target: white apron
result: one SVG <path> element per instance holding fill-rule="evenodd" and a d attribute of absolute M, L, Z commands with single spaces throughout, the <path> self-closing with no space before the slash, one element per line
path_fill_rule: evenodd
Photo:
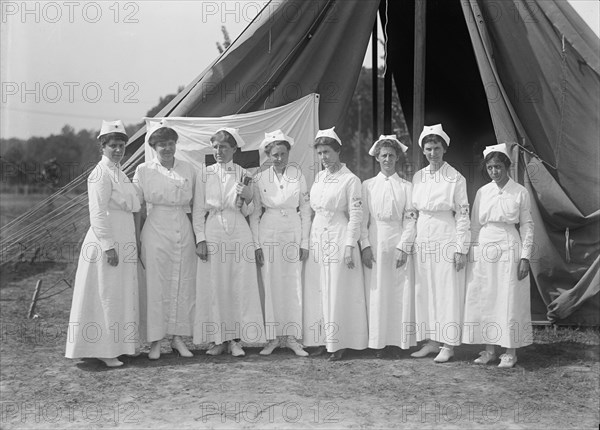
<path fill-rule="evenodd" d="M 457 250 L 456 245 L 456 231 L 454 214 L 450 211 L 442 212 L 429 212 L 420 211 L 417 223 L 416 251 L 414 256 L 415 264 L 415 319 L 417 326 L 417 341 L 428 339 L 452 345 L 460 345 L 465 285 L 465 269 L 457 272 L 454 265 L 454 254 Z"/>

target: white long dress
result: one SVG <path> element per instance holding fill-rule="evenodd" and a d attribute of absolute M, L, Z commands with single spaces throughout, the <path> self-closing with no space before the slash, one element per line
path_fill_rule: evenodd
<path fill-rule="evenodd" d="M 238 165 L 232 162 L 225 164 L 215 164 L 211 166 L 204 166 L 197 176 L 193 210 L 193 223 L 197 243 L 206 240 L 208 249 L 208 262 L 198 261 L 197 272 L 195 321 L 193 331 L 194 344 L 213 342 L 220 344 L 229 340 L 238 339 L 251 343 L 260 343 L 265 341 L 265 330 L 259 293 L 255 257 L 255 246 L 250 228 L 245 216 L 250 215 L 254 209 L 254 201 L 237 209 L 235 186 L 248 173 Z"/>
<path fill-rule="evenodd" d="M 300 261 L 300 248 L 308 249 L 311 211 L 306 181 L 300 169 L 294 166 L 287 166 L 280 180 L 273 167 L 261 172 L 255 177 L 254 188 L 254 210 L 250 217 L 250 223 L 256 245 L 263 249 L 264 264 L 261 268 L 262 280 L 265 294 L 264 303 L 266 336 L 268 340 L 287 335 L 302 339 L 302 261 Z"/>
<path fill-rule="evenodd" d="M 363 212 L 360 180 L 343 164 L 340 170 L 331 175 L 326 169 L 318 173 L 310 193 L 310 202 L 315 214 L 311 230 L 310 258 L 320 265 L 320 283 L 323 318 L 322 331 L 324 335 L 324 343 L 330 353 L 344 348 L 365 349 L 368 343 L 368 334 L 363 271 L 357 243 L 359 238 Z M 353 256 L 355 268 L 349 269 L 344 262 L 344 252 L 347 245 L 353 246 Z"/>
<path fill-rule="evenodd" d="M 139 342 L 139 323 L 137 263 L 137 250 L 133 212 L 140 211 L 140 203 L 135 190 L 131 182 L 115 163 L 104 155 L 88 178 L 88 195 L 91 226 L 86 235 L 81 248 L 75 280 L 72 304 L 70 315 L 65 356 L 69 358 L 100 357 L 111 358 L 126 354 L 134 354 Z M 109 265 L 104 251 L 115 249 L 118 256 L 118 266 Z"/>
<path fill-rule="evenodd" d="M 396 173 L 389 177 L 380 172 L 376 177 L 366 180 L 363 184 L 362 192 L 364 205 L 361 239 L 362 250 L 371 246 L 375 261 L 372 269 L 364 267 L 369 333 L 369 348 L 380 349 L 388 345 L 394 345 L 404 349 L 416 345 L 413 297 L 414 271 L 412 257 L 402 268 L 396 268 L 395 254 L 397 248 L 411 254 L 416 232 L 416 212 L 412 207 L 412 184 L 401 178 Z"/>
<path fill-rule="evenodd" d="M 429 339 L 451 345 L 460 345 L 461 337 L 465 283 L 465 269 L 457 272 L 454 265 L 454 256 L 456 252 L 466 254 L 469 248 L 470 234 L 469 208 L 465 178 L 448 163 L 445 163 L 434 173 L 429 166 L 418 171 L 413 178 L 413 207 L 418 211 L 417 232 L 415 243 L 415 317 L 417 325 L 417 340 Z"/>
<path fill-rule="evenodd" d="M 167 335 L 191 336 L 195 308 L 196 264 L 195 244 L 191 222 L 187 215 L 191 212 L 191 204 L 196 177 L 195 171 L 192 165 L 184 161 L 175 159 L 172 169 L 164 168 L 156 158 L 138 166 L 134 178 L 134 182 L 139 193 L 141 200 L 146 202 L 147 216 L 141 235 L 142 257 L 145 268 L 145 274 L 141 290 L 141 309 L 140 316 L 142 332 L 150 343 L 162 339 Z"/>
<path fill-rule="evenodd" d="M 530 210 L 530 198 L 526 189 L 510 178 L 508 182 L 501 190 L 493 181 L 479 189 L 474 202 L 471 225 L 474 245 L 473 250 L 474 263 L 470 264 L 466 293 L 463 338 L 463 343 L 476 344 L 494 344 L 509 348 L 517 348 L 531 344 L 533 340 L 530 305 L 530 289 L 529 276 L 519 281 L 517 276 L 520 258 L 531 259 L 534 225 Z M 519 223 L 519 232 L 515 227 Z"/>

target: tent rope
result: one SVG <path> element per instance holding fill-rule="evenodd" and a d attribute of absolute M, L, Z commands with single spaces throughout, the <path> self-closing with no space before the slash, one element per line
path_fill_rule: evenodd
<path fill-rule="evenodd" d="M 523 139 L 523 144 L 519 144 L 518 142 L 515 142 L 516 145 L 531 156 L 537 159 L 548 166 L 555 170 L 557 170 L 557 168 L 543 159 L 537 154 L 531 150 L 524 146 L 526 142 L 524 137 Z"/>

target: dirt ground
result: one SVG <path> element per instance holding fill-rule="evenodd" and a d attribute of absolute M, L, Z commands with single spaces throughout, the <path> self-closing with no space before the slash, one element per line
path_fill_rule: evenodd
<path fill-rule="evenodd" d="M 139 357 L 123 357 L 126 366 L 110 370 L 97 360 L 70 360 L 63 357 L 72 291 L 63 281 L 65 266 L 24 265 L 18 272 L 5 271 L 0 282 L 1 340 L 0 420 L 2 428 L 416 428 L 599 428 L 599 360 L 600 336 L 597 330 L 541 329 L 535 332 L 535 344 L 520 351 L 516 368 L 507 370 L 472 364 L 480 346 L 457 347 L 455 360 L 445 364 L 434 364 L 431 358 L 413 360 L 405 350 L 396 358 L 375 359 L 373 351 L 352 352 L 344 362 L 330 362 L 323 356 L 315 358 L 297 358 L 288 350 L 278 350 L 270 357 L 260 357 L 258 348 L 248 348 L 246 358 L 235 358 L 229 355 L 210 357 L 193 345 L 194 358 L 177 358 L 165 342 L 161 360 L 152 362 L 147 359 L 148 346 Z M 36 319 L 26 319 L 36 279 L 44 279 L 43 296 L 58 293 L 38 302 Z"/>

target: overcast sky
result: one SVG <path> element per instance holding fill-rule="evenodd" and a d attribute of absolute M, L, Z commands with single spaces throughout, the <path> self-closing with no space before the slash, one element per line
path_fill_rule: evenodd
<path fill-rule="evenodd" d="M 252 20 L 267 0 L 228 1 L 72 1 L 68 2 L 10 1 L 1 0 L 2 18 L 0 25 L 0 78 L 2 86 L 0 136 L 25 138 L 58 133 L 66 123 L 76 128 L 98 129 L 102 119 L 121 119 L 127 123 L 138 123 L 151 107 L 157 104 L 159 97 L 175 92 L 178 86 L 187 85 L 218 56 L 216 41 L 222 41 L 221 26 L 226 26 L 233 40 Z M 599 35 L 598 0 L 570 0 Z M 370 53 L 366 63 L 370 68 Z"/>

